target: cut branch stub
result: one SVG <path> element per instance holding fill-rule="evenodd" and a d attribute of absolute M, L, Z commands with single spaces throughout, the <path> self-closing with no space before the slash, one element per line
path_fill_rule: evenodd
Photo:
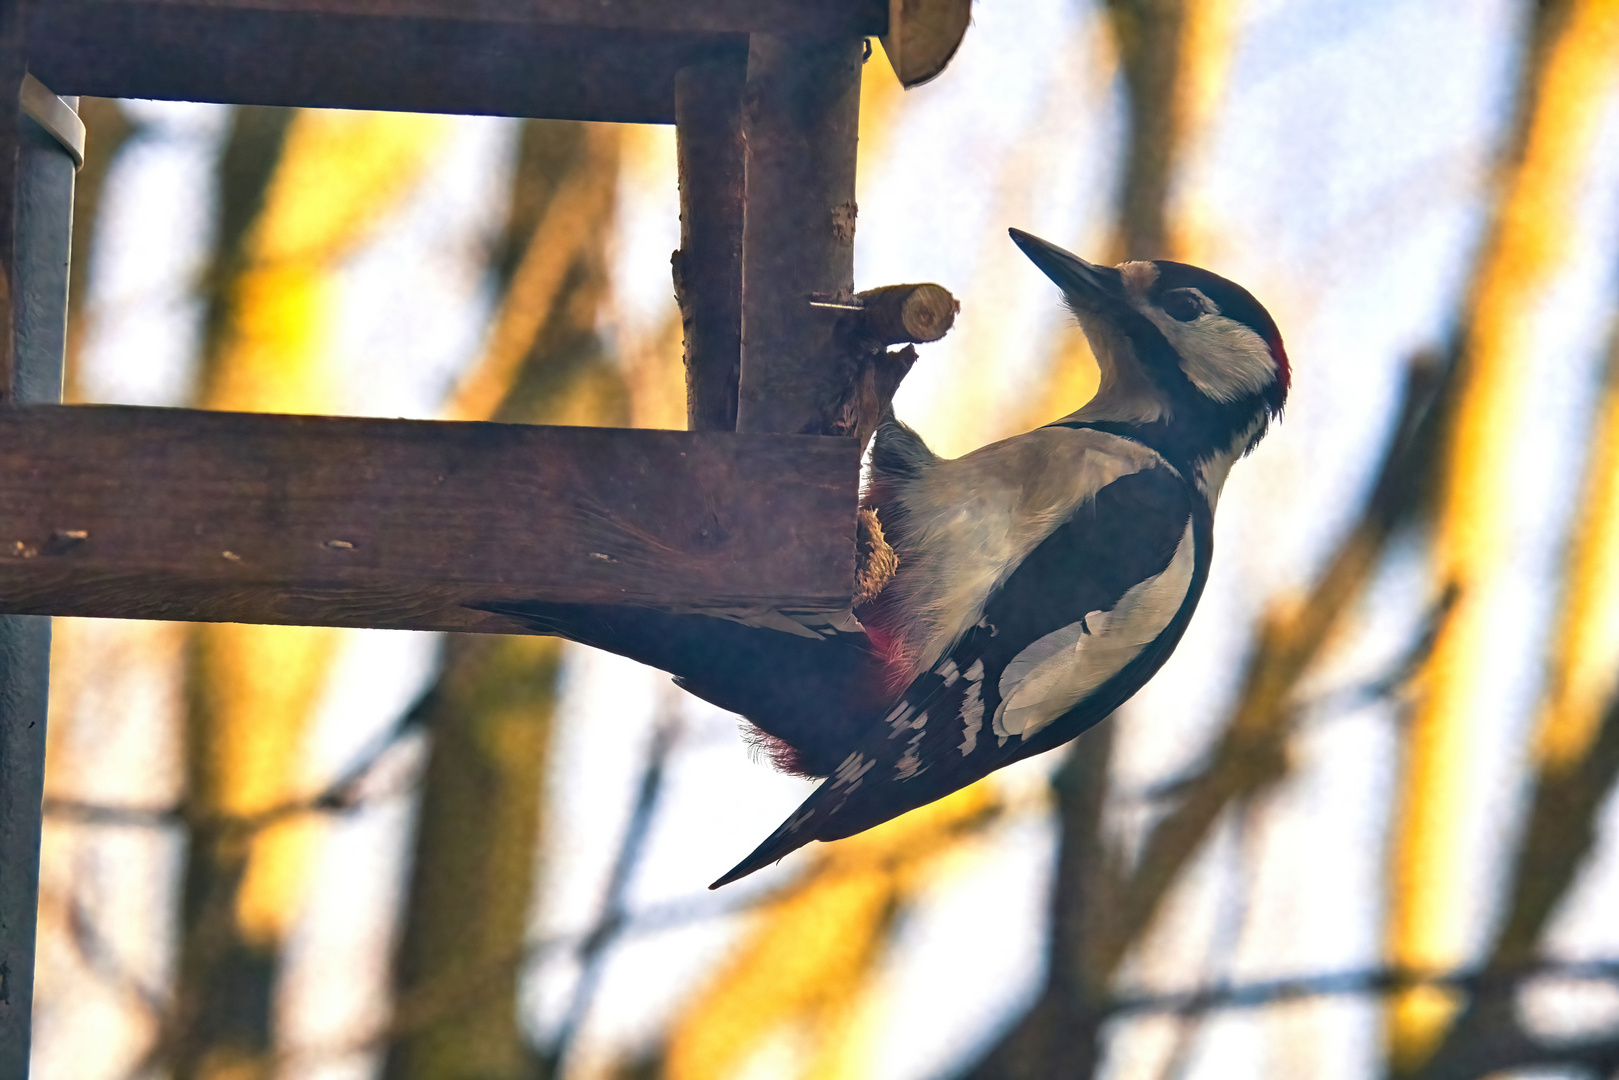
<path fill-rule="evenodd" d="M 861 292 L 858 298 L 862 305 L 862 330 L 865 336 L 884 345 L 933 342 L 942 338 L 952 326 L 960 305 L 947 290 L 936 284 L 924 283 L 887 286 Z"/>
<path fill-rule="evenodd" d="M 824 301 L 820 306 L 843 310 L 825 362 L 839 369 L 843 390 L 822 419 L 820 433 L 831 435 L 854 435 L 864 449 L 882 418 L 889 410 L 896 391 L 918 357 L 912 344 L 940 340 L 949 329 L 960 306 L 946 289 L 934 284 L 909 284 L 882 287 L 862 292 L 850 302 Z M 889 351 L 887 345 L 903 343 L 905 348 Z"/>

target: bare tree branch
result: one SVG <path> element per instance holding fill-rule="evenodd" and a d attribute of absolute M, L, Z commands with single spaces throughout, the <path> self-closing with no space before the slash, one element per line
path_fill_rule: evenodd
<path fill-rule="evenodd" d="M 637 871 L 657 809 L 670 753 L 681 733 L 680 721 L 666 697 L 664 711 L 655 728 L 637 788 L 636 800 L 615 858 L 596 923 L 578 945 L 580 971 L 566 1015 L 551 1045 L 541 1055 L 542 1076 L 563 1077 L 569 1054 L 592 1005 L 608 950 L 622 933 L 628 920 L 627 891 Z"/>

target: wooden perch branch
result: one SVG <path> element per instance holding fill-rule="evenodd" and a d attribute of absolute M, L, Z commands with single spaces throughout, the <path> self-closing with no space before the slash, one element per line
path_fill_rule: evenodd
<path fill-rule="evenodd" d="M 860 332 L 871 340 L 884 345 L 933 342 L 942 338 L 952 326 L 960 305 L 947 290 L 937 284 L 908 284 L 881 287 L 860 293 L 858 299 L 861 305 Z"/>
<path fill-rule="evenodd" d="M 882 287 L 860 293 L 852 304 L 840 305 L 844 312 L 824 359 L 829 372 L 838 372 L 844 391 L 822 418 L 820 429 L 825 434 L 854 436 L 864 450 L 882 417 L 889 411 L 896 390 L 918 357 L 911 345 L 889 352 L 886 345 L 931 342 L 943 337 L 952 324 L 959 305 L 947 290 L 935 284 L 913 284 Z"/>
<path fill-rule="evenodd" d="M 912 348 L 887 353 L 887 345 L 938 340 L 952 324 L 958 305 L 944 288 L 929 284 L 892 286 L 853 294 L 854 174 L 861 44 L 753 35 L 742 111 L 746 162 L 746 208 L 742 240 L 743 266 L 741 373 L 736 430 L 856 436 L 863 448 L 917 355 Z"/>

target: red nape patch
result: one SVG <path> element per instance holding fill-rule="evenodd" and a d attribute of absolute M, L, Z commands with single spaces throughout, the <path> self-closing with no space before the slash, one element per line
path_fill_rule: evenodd
<path fill-rule="evenodd" d="M 1267 343 L 1278 365 L 1278 380 L 1284 401 L 1290 389 L 1291 379 L 1291 372 L 1290 361 L 1286 352 L 1279 330 L 1267 336 Z"/>
<path fill-rule="evenodd" d="M 802 751 L 783 740 L 766 732 L 754 725 L 744 721 L 741 727 L 741 734 L 749 749 L 750 758 L 757 762 L 762 756 L 778 771 L 806 779 L 823 779 L 825 774 L 814 772 L 808 768 Z"/>

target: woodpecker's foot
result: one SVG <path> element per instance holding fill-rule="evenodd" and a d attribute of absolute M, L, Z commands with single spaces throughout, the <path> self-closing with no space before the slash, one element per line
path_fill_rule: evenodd
<path fill-rule="evenodd" d="M 856 592 L 852 606 L 858 608 L 873 601 L 895 575 L 898 568 L 898 556 L 886 539 L 875 508 L 862 506 L 857 512 L 856 557 Z"/>

